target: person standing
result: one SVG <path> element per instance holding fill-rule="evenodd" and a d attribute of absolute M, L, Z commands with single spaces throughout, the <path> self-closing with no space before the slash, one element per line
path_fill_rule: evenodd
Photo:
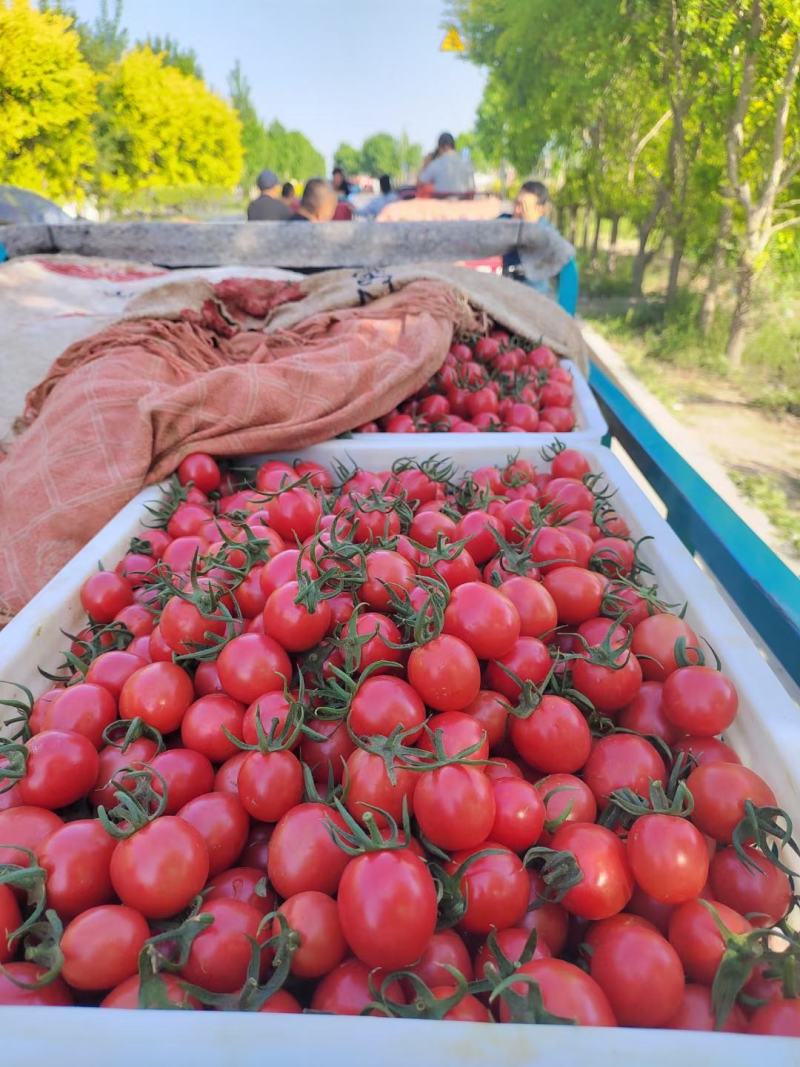
<path fill-rule="evenodd" d="M 418 185 L 431 185 L 435 196 L 461 195 L 474 193 L 475 189 L 474 173 L 470 161 L 456 152 L 455 140 L 450 133 L 445 132 L 440 135 L 433 158 L 423 167 L 418 178 Z"/>
<path fill-rule="evenodd" d="M 271 170 L 265 169 L 258 176 L 256 183 L 261 193 L 249 205 L 247 211 L 247 221 L 287 221 L 292 213 L 291 209 L 281 198 L 282 189 L 278 176 Z"/>
<path fill-rule="evenodd" d="M 525 254 L 524 250 L 508 252 L 503 258 L 503 274 L 511 277 L 548 296 L 555 296 L 560 306 L 572 316 L 576 313 L 579 288 L 579 277 L 574 247 L 561 235 L 548 218 L 550 200 L 545 184 L 533 180 L 523 183 L 514 202 L 513 218 L 536 225 L 542 232 L 543 243 L 547 249 L 541 249 L 535 258 Z M 554 282 L 556 290 L 554 295 L 553 288 Z M 506 214 L 500 218 L 511 217 Z"/>

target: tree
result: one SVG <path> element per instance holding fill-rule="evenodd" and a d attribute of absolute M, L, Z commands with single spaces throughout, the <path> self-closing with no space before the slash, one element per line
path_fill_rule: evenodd
<path fill-rule="evenodd" d="M 407 132 L 403 130 L 398 141 L 398 151 L 400 166 L 400 178 L 406 181 L 419 170 L 423 156 L 422 147 L 417 143 L 410 141 Z"/>
<path fill-rule="evenodd" d="M 27 188 L 57 200 L 80 196 L 86 181 L 90 178 L 95 155 L 91 118 L 96 106 L 95 75 L 80 53 L 78 34 L 71 28 L 71 18 L 55 10 L 36 11 L 26 0 L 13 0 L 0 6 L 0 180 Z"/>
<path fill-rule="evenodd" d="M 334 156 L 334 166 L 339 167 L 347 174 L 355 174 L 360 172 L 362 168 L 362 158 L 360 150 L 345 142 L 341 142 L 335 151 Z"/>
<path fill-rule="evenodd" d="M 101 201 L 126 200 L 139 191 L 205 186 L 232 188 L 239 179 L 242 165 L 241 126 L 234 109 L 199 80 L 165 64 L 162 57 L 145 47 L 131 50 L 102 74 L 99 80 L 99 99 L 101 106 L 97 124 L 99 159 L 95 190 Z"/>
<path fill-rule="evenodd" d="M 372 135 L 364 140 L 361 152 L 361 160 L 363 171 L 374 177 L 379 177 L 385 173 L 393 177 L 398 177 L 401 170 L 400 152 L 398 143 L 393 136 L 384 132 Z"/>
<path fill-rule="evenodd" d="M 162 55 L 164 64 L 175 67 L 183 73 L 202 80 L 204 76 L 195 51 L 181 47 L 177 41 L 167 34 L 165 37 L 148 35 L 146 39 L 140 43 L 140 47 L 148 47 L 156 54 Z"/>
<path fill-rule="evenodd" d="M 81 49 L 89 64 L 97 71 L 104 71 L 110 64 L 120 61 L 129 41 L 127 32 L 122 26 L 123 0 L 114 0 L 113 14 L 109 9 L 108 0 L 101 0 L 99 13 L 92 23 L 76 21 L 76 27 L 81 39 Z"/>
<path fill-rule="evenodd" d="M 789 192 L 800 171 L 800 136 L 797 131 L 800 114 L 800 12 L 794 0 L 750 0 L 740 11 L 746 30 L 744 39 L 730 56 L 736 90 L 729 120 L 726 142 L 728 190 L 744 221 L 735 282 L 735 302 L 726 352 L 733 366 L 740 365 L 752 310 L 753 287 L 770 241 L 778 234 L 800 225 L 800 200 Z"/>
<path fill-rule="evenodd" d="M 266 130 L 257 113 L 252 100 L 250 85 L 243 73 L 238 59 L 228 78 L 228 86 L 232 104 L 238 114 L 242 131 L 241 137 L 243 152 L 243 162 L 239 185 L 246 191 L 252 187 L 259 172 L 268 165 L 269 142 Z"/>

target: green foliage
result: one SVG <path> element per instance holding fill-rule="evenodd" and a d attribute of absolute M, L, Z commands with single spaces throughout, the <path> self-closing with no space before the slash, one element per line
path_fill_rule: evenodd
<path fill-rule="evenodd" d="M 101 0 L 100 12 L 92 23 L 76 22 L 76 27 L 81 39 L 81 51 L 91 66 L 97 71 L 102 71 L 122 58 L 128 43 L 128 35 L 122 24 L 123 0 L 114 0 L 113 14 L 109 9 L 108 0 Z"/>
<path fill-rule="evenodd" d="M 381 131 L 365 139 L 361 152 L 361 160 L 364 171 L 374 177 L 379 177 L 383 174 L 397 176 L 400 171 L 400 156 L 398 143 L 392 135 Z"/>
<path fill-rule="evenodd" d="M 0 181 L 24 187 L 54 199 L 78 198 L 90 176 L 95 157 L 91 121 L 96 105 L 93 71 L 80 53 L 78 36 L 71 27 L 71 17 L 56 10 L 35 10 L 24 0 L 0 0 Z"/>
<path fill-rule="evenodd" d="M 139 190 L 204 184 L 231 187 L 239 180 L 242 163 L 241 126 L 237 115 L 228 103 L 213 93 L 199 80 L 165 64 L 161 56 L 144 47 L 130 51 L 101 75 L 98 82 L 98 92 L 101 109 L 97 124 L 98 162 L 96 189 L 100 201 L 120 205 L 131 194 Z"/>
<path fill-rule="evenodd" d="M 731 479 L 745 497 L 764 513 L 777 533 L 796 553 L 800 553 L 800 520 L 796 508 L 792 508 L 786 493 L 773 477 L 760 473 L 753 473 L 742 470 L 733 469 L 729 471 Z"/>
<path fill-rule="evenodd" d="M 162 55 L 164 64 L 174 67 L 183 73 L 202 80 L 204 78 L 195 50 L 182 48 L 177 41 L 168 35 L 163 37 L 148 35 L 140 45 L 148 48 L 155 53 Z"/>
<path fill-rule="evenodd" d="M 250 85 L 243 73 L 238 59 L 228 78 L 228 85 L 231 102 L 238 114 L 241 125 L 241 138 L 243 153 L 243 160 L 240 184 L 246 190 L 252 187 L 259 172 L 265 168 L 268 150 L 266 131 L 257 113 L 252 98 Z"/>
<path fill-rule="evenodd" d="M 334 156 L 334 166 L 342 169 L 347 175 L 359 173 L 362 169 L 361 154 L 360 150 L 345 142 L 341 142 L 335 151 Z"/>

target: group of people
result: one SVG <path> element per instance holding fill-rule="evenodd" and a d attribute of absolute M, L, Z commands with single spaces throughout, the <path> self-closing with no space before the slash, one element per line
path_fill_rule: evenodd
<path fill-rule="evenodd" d="M 386 205 L 397 198 L 389 174 L 380 176 L 380 193 L 357 210 L 351 201 L 351 186 L 343 170 L 335 166 L 330 183 L 321 177 L 308 180 L 299 201 L 291 182 L 282 183 L 273 170 L 265 169 L 257 178 L 259 194 L 248 206 L 247 217 L 249 221 L 279 221 L 322 222 L 376 217 Z M 510 252 L 503 257 L 503 273 L 541 292 L 555 296 L 561 306 L 571 314 L 575 314 L 578 291 L 578 273 L 573 250 L 548 220 L 549 198 L 546 187 L 539 181 L 526 181 L 521 187 L 514 202 L 512 213 L 499 216 L 535 224 L 542 229 L 542 240 L 550 246 L 551 260 L 558 265 L 550 276 L 534 268 L 524 254 Z M 418 176 L 417 195 L 444 197 L 470 197 L 475 191 L 474 171 L 468 156 L 457 151 L 454 137 L 448 133 L 441 133 L 435 150 L 424 161 Z"/>

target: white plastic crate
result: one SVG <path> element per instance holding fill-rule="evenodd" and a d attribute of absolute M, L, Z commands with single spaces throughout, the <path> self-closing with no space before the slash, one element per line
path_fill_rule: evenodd
<path fill-rule="evenodd" d="M 263 1063 L 266 1049 L 272 1061 L 286 1067 L 324 1060 L 333 1067 L 407 1067 L 408 1062 L 439 1067 L 486 1065 L 565 1067 L 588 1061 L 595 1067 L 617 1067 L 621 1060 L 650 1067 L 673 1067 L 677 1060 L 706 1067 L 750 1067 L 755 1062 L 784 1067 L 800 1064 L 800 1043 L 790 1039 L 653 1030 L 537 1027 L 327 1017 L 201 1013 L 154 1013 L 145 1024 L 138 1013 L 84 1008 L 0 1009 L 7 1061 L 14 1064 L 33 1052 L 37 1063 L 68 1050 L 87 1067 L 113 1062 L 119 1067 L 133 1066 L 146 1051 L 151 1064 L 191 1063 L 197 1067 L 211 1067 L 226 1058 L 244 1067 Z M 800 713 L 712 585 L 609 450 L 583 442 L 580 447 L 616 491 L 615 506 L 628 522 L 634 537 L 651 534 L 641 553 L 655 572 L 662 595 L 669 601 L 689 601 L 686 620 L 715 647 L 740 696 L 739 715 L 727 735 L 745 762 L 769 780 L 781 803 L 800 827 Z M 0 635 L 0 678 L 22 682 L 38 693 L 48 686 L 36 667 L 53 668 L 65 643 L 60 627 L 74 631 L 82 620 L 78 589 L 100 560 L 112 566 L 141 527 L 145 504 L 160 496 L 156 487 L 140 492 L 32 601 Z M 368 469 L 386 469 L 401 455 L 422 459 L 432 453 L 430 435 L 402 436 L 400 448 L 385 436 L 370 435 L 356 452 L 351 441 L 334 441 L 279 456 L 290 460 L 300 455 L 324 463 L 352 459 Z M 505 461 L 510 451 L 538 461 L 538 447 L 529 435 L 442 435 L 446 446 L 438 450 L 464 470 Z M 0 682 L 0 696 L 14 692 Z"/>
<path fill-rule="evenodd" d="M 574 386 L 574 406 L 576 418 L 575 430 L 559 435 L 576 447 L 586 442 L 600 443 L 608 432 L 608 427 L 585 377 L 571 360 L 561 360 L 559 364 L 571 373 Z M 470 440 L 476 435 L 441 432 L 417 435 L 392 433 L 368 434 L 356 434 L 347 441 L 353 443 L 361 450 L 368 450 L 370 441 L 377 436 L 384 442 L 396 448 L 402 448 L 407 438 L 418 436 L 426 442 L 428 451 L 441 452 L 452 441 Z M 553 438 L 553 433 L 525 433 L 525 439 L 534 446 L 546 443 Z"/>

